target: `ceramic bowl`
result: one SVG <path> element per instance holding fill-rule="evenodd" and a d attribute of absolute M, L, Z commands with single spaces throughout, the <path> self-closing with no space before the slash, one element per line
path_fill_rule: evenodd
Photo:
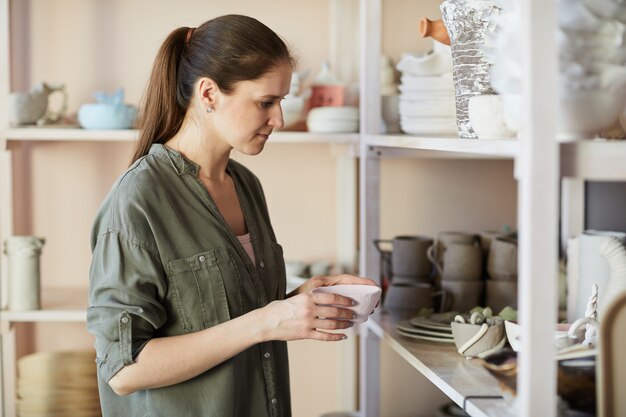
<path fill-rule="evenodd" d="M 557 369 L 557 392 L 568 404 L 572 410 L 593 413 L 596 411 L 596 356 L 559 361 Z"/>
<path fill-rule="evenodd" d="M 451 326 L 455 344 L 459 353 L 465 356 L 483 358 L 499 350 L 504 346 L 506 339 L 504 323 L 502 322 L 493 325 L 489 325 L 485 323 L 481 325 L 464 323 L 452 322 Z"/>
<path fill-rule="evenodd" d="M 520 325 L 511 321 L 507 320 L 504 322 L 507 339 L 511 347 L 515 352 L 519 352 L 521 349 L 521 340 L 520 340 L 522 329 Z M 556 340 L 562 337 L 567 336 L 568 332 L 567 330 L 563 330 L 563 325 L 558 324 L 554 333 L 555 339 Z"/>
<path fill-rule="evenodd" d="M 356 305 L 348 308 L 354 311 L 357 317 L 352 321 L 358 323 L 365 322 L 376 306 L 380 298 L 381 292 L 381 288 L 373 285 L 332 285 L 334 286 L 319 287 L 312 290 L 312 292 L 319 293 L 335 293 L 352 299 L 356 301 Z"/>
<path fill-rule="evenodd" d="M 78 112 L 78 120 L 81 126 L 85 129 L 127 129 L 132 127 L 137 114 L 137 109 L 131 105 L 96 103 L 89 103 L 81 106 Z"/>
<path fill-rule="evenodd" d="M 483 366 L 498 382 L 499 388 L 501 392 L 516 396 L 517 382 L 517 353 L 508 349 L 504 349 L 500 351 L 488 356 L 483 359 Z"/>
<path fill-rule="evenodd" d="M 345 133 L 358 132 L 359 124 L 359 109 L 355 107 L 326 106 L 328 107 L 318 107 L 311 110 L 307 117 L 307 127 L 310 132 L 321 133 Z"/>
<path fill-rule="evenodd" d="M 598 132 L 609 127 L 618 122 L 620 114 L 624 107 L 624 96 L 623 87 L 615 89 L 605 89 L 601 88 L 574 92 L 567 92 L 562 94 L 559 103 L 560 109 L 557 130 L 557 134 L 561 140 L 574 140 L 584 138 L 592 138 Z M 519 132 L 521 123 L 521 102 L 519 96 L 508 96 L 503 98 L 504 119 L 507 126 L 510 130 Z"/>
<path fill-rule="evenodd" d="M 508 128 L 505 122 L 502 107 L 502 100 L 500 96 L 496 95 L 478 95 L 470 98 L 468 102 L 468 114 L 471 125 L 479 139 L 491 139 L 510 138 L 515 136 L 515 132 Z"/>

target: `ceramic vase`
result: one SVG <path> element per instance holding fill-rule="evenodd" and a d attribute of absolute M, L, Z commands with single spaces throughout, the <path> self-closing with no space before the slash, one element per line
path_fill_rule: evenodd
<path fill-rule="evenodd" d="M 8 303 L 8 309 L 16 311 L 40 309 L 40 273 L 39 258 L 45 239 L 32 236 L 11 236 L 5 242 L 5 252 L 9 258 L 8 267 L 9 296 Z"/>

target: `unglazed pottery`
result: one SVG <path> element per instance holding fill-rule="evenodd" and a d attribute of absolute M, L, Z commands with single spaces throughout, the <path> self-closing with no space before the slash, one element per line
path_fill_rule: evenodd
<path fill-rule="evenodd" d="M 40 261 L 39 259 L 45 239 L 33 236 L 10 236 L 5 242 L 5 246 L 4 251 L 8 258 L 8 294 L 9 292 L 8 305 L 8 309 L 18 311 L 39 309 L 41 307 L 40 302 Z"/>
<path fill-rule="evenodd" d="M 319 287 L 312 290 L 315 293 L 335 293 L 353 299 L 357 304 L 348 308 L 356 312 L 356 317 L 351 321 L 358 323 L 365 322 L 376 306 L 380 298 L 381 292 L 381 288 L 373 285 L 336 285 L 332 286 Z"/>

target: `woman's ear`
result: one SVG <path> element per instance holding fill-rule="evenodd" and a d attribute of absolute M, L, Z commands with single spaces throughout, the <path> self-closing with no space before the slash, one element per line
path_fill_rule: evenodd
<path fill-rule="evenodd" d="M 203 108 L 208 111 L 212 111 L 215 107 L 217 93 L 219 89 L 215 81 L 207 77 L 203 77 L 198 80 L 197 86 L 197 95 Z"/>

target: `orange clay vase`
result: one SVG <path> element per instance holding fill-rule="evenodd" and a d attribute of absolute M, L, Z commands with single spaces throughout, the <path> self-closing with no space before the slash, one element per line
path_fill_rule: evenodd
<path fill-rule="evenodd" d="M 420 20 L 419 25 L 419 32 L 422 37 L 431 37 L 441 43 L 446 45 L 450 45 L 450 40 L 447 29 L 442 19 L 432 20 L 425 17 Z"/>

